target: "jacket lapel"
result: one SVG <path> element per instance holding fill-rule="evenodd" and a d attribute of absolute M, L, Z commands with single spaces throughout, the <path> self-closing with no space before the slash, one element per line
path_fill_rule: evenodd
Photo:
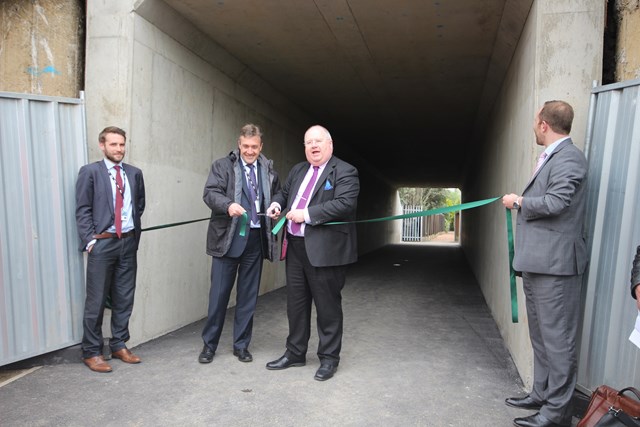
<path fill-rule="evenodd" d="M 136 179 L 135 175 L 128 165 L 124 163 L 122 163 L 122 167 L 125 172 L 127 178 L 128 186 L 130 191 L 132 203 L 135 209 L 135 207 L 136 185 Z"/>
<path fill-rule="evenodd" d="M 548 157 L 541 167 L 535 172 L 526 186 L 525 190 L 529 188 L 531 184 L 535 181 L 536 178 L 540 173 L 552 160 L 555 155 L 568 145 L 572 143 L 571 137 L 561 142 L 555 149 Z"/>
<path fill-rule="evenodd" d="M 310 198 L 310 203 L 316 195 L 320 190 L 320 189 L 324 187 L 327 177 L 334 174 L 332 174 L 336 166 L 335 158 L 332 156 L 325 167 L 321 175 L 319 176 L 312 194 Z M 334 183 L 331 184 L 334 185 Z"/>
<path fill-rule="evenodd" d="M 104 194 L 112 195 L 108 202 L 109 210 L 111 214 L 114 214 L 114 204 L 112 203 L 113 197 L 113 190 L 111 184 L 111 176 L 109 171 L 104 161 L 98 161 L 98 167 L 99 171 L 98 176 L 98 180 L 103 189 Z"/>

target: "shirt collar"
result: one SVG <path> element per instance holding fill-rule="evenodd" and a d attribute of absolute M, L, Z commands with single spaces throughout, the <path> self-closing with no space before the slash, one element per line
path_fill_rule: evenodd
<path fill-rule="evenodd" d="M 105 157 L 103 160 L 108 170 L 112 169 L 114 166 L 118 166 L 122 167 L 122 162 L 118 163 L 115 163 L 111 161 Z"/>
<path fill-rule="evenodd" d="M 553 143 L 548 146 L 548 147 L 543 151 L 547 153 L 547 156 L 551 155 L 560 143 L 570 138 L 570 136 L 566 136 L 564 137 L 559 139 Z"/>

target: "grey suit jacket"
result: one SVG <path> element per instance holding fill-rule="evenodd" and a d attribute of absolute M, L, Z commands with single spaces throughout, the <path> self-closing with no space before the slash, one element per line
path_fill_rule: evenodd
<path fill-rule="evenodd" d="M 587 261 L 587 253 L 583 230 L 584 217 L 585 211 L 587 162 L 582 152 L 568 139 L 559 144 L 540 169 L 532 178 L 522 193 L 524 199 L 516 221 L 515 253 L 513 265 L 515 271 L 552 275 L 576 275 L 585 272 Z"/>
<path fill-rule="evenodd" d="M 307 255 L 311 264 L 316 267 L 336 266 L 349 264 L 357 261 L 357 237 L 355 224 L 321 225 L 328 222 L 352 221 L 356 220 L 357 200 L 359 192 L 359 183 L 358 172 L 356 168 L 332 155 L 318 180 L 309 202 L 308 208 L 311 224 L 307 224 L 305 228 L 305 244 Z M 291 209 L 298 190 L 310 166 L 309 162 L 302 162 L 292 168 L 281 191 L 273 197 L 273 201 L 277 202 L 287 210 Z"/>
<path fill-rule="evenodd" d="M 114 224 L 114 214 L 113 195 L 109 173 L 103 160 L 96 162 L 81 167 L 76 184 L 76 223 L 80 241 L 80 250 L 84 251 L 88 243 L 92 240 L 94 235 L 102 233 Z M 135 232 L 136 248 L 139 243 L 141 232 L 141 217 L 145 208 L 145 191 L 142 170 L 125 163 L 121 163 L 129 184 L 133 208 L 133 216 Z"/>
<path fill-rule="evenodd" d="M 636 286 L 640 283 L 640 245 L 637 248 L 635 257 L 633 263 L 631 275 L 631 293 L 633 298 L 636 299 L 635 290 Z"/>

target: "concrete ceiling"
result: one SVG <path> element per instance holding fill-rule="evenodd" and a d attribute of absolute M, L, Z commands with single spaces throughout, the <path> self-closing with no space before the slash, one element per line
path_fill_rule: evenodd
<path fill-rule="evenodd" d="M 313 118 L 313 122 L 325 125 L 333 135 L 336 153 L 340 156 L 340 144 L 346 144 L 396 186 L 462 186 L 467 168 L 477 148 L 476 123 L 482 123 L 494 100 L 512 57 L 533 0 L 164 0 L 167 4 L 279 92 Z"/>

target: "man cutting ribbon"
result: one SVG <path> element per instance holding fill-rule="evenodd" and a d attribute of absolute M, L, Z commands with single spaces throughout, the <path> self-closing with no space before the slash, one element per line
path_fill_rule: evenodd
<path fill-rule="evenodd" d="M 313 126 L 305 132 L 304 143 L 307 161 L 294 165 L 281 191 L 275 195 L 267 213 L 272 219 L 277 219 L 283 206 L 290 209 L 286 215 L 288 221 L 283 242 L 282 257 L 286 257 L 287 299 L 287 311 L 289 326 L 289 335 L 286 341 L 286 352 L 282 357 L 266 364 L 267 369 L 278 370 L 305 364 L 311 323 L 311 303 L 315 302 L 319 339 L 317 354 L 320 360 L 320 366 L 315 375 L 316 380 L 323 381 L 332 377 L 336 371 L 339 363 L 342 340 L 343 320 L 341 292 L 345 282 L 347 266 L 357 260 L 356 228 L 354 222 L 327 226 L 322 225 L 334 221 L 354 221 L 359 191 L 358 171 L 355 167 L 333 156 L 333 142 L 328 130 L 321 126 Z"/>

